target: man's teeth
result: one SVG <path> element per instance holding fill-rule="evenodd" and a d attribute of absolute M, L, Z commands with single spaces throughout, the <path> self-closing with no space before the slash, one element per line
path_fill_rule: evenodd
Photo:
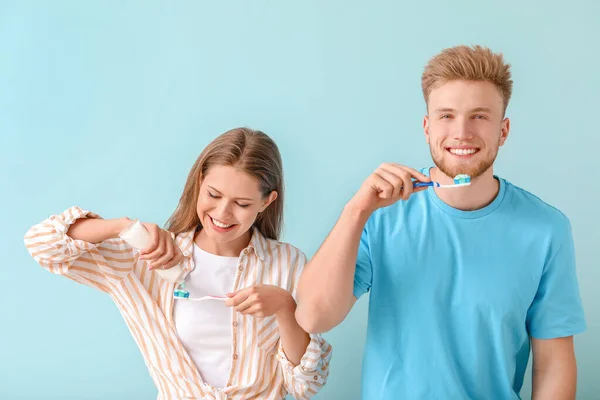
<path fill-rule="evenodd" d="M 229 225 L 225 224 L 222 223 L 216 220 L 211 218 L 212 222 L 216 225 L 215 226 L 222 228 L 228 228 L 232 226 L 232 224 Z"/>
<path fill-rule="evenodd" d="M 452 154 L 459 155 L 468 155 L 473 154 L 478 150 L 474 149 L 449 149 L 449 150 Z"/>

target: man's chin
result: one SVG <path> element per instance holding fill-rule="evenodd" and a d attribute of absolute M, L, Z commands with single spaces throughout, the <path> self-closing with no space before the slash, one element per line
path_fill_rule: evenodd
<path fill-rule="evenodd" d="M 436 161 L 436 165 L 440 171 L 450 178 L 453 178 L 458 175 L 463 174 L 469 175 L 472 180 L 484 174 L 492 165 L 492 163 L 479 163 L 476 165 L 447 165 L 443 163 L 437 163 Z"/>

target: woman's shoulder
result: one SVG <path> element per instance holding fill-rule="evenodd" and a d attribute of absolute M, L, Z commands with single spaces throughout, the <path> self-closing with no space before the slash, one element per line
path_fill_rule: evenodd
<path fill-rule="evenodd" d="M 302 250 L 288 242 L 266 238 L 263 237 L 262 246 L 263 257 L 285 257 L 289 261 L 302 261 L 302 263 L 306 263 L 306 256 Z"/>

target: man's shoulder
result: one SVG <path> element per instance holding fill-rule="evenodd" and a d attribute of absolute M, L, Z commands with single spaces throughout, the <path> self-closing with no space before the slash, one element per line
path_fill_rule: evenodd
<path fill-rule="evenodd" d="M 567 216 L 559 209 L 555 206 L 547 202 L 531 192 L 505 180 L 507 189 L 510 193 L 509 198 L 511 208 L 517 213 L 519 218 L 526 218 L 529 222 L 562 228 L 570 226 L 570 222 Z"/>

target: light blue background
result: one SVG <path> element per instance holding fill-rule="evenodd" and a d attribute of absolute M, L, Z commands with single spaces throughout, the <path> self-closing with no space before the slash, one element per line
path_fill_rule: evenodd
<path fill-rule="evenodd" d="M 508 114 L 512 119 L 511 136 L 499 156 L 496 172 L 561 209 L 573 221 L 580 285 L 590 330 L 576 339 L 579 368 L 579 399 L 600 399 L 598 338 L 600 334 L 599 209 L 597 200 L 600 175 L 597 163 L 599 140 L 600 81 L 598 48 L 600 6 L 593 0 L 549 1 L 300 1 L 136 1 L 0 1 L 0 202 L 2 213 L 1 268 L 0 399 L 150 399 L 157 393 L 122 318 L 107 296 L 43 271 L 26 253 L 21 238 L 29 226 L 74 204 L 110 217 L 128 216 L 163 223 L 175 208 L 189 169 L 202 148 L 219 133 L 242 124 L 261 129 L 276 139 L 283 155 L 288 189 L 285 239 L 312 255 L 338 216 L 341 207 L 368 174 L 384 160 L 419 167 L 431 164 L 421 127 L 424 108 L 420 87 L 420 75 L 427 59 L 446 46 L 480 43 L 502 52 L 513 65 L 515 88 Z M 355 399 L 358 393 L 368 298 L 364 298 L 342 325 L 326 336 L 335 347 L 330 380 L 317 399 Z M 522 396 L 529 398 L 529 377 Z"/>

